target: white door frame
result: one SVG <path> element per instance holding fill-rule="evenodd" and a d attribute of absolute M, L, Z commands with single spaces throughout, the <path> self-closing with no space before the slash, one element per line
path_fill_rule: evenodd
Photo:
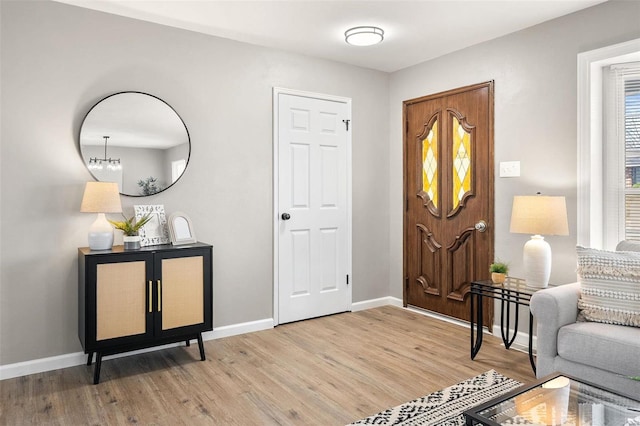
<path fill-rule="evenodd" d="M 279 94 L 285 94 L 337 102 L 346 104 L 348 111 L 348 116 L 351 117 L 351 99 L 349 98 L 303 91 L 277 87 L 273 87 L 273 136 L 272 140 L 273 150 L 273 185 L 272 189 L 273 197 L 273 213 L 272 217 L 273 235 L 273 318 L 274 326 L 279 325 L 279 223 L 280 219 L 279 214 L 279 145 L 278 141 L 279 129 Z M 352 267 L 352 135 L 352 124 L 350 120 L 347 135 L 347 147 L 346 151 L 347 159 L 347 186 L 346 190 L 347 198 L 347 252 L 346 267 L 349 278 L 348 293 L 348 306 L 351 311 L 353 282 Z"/>

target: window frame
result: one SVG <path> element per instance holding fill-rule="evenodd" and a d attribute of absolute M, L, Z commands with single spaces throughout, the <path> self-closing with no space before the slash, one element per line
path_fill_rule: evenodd
<path fill-rule="evenodd" d="M 578 181 L 577 194 L 577 245 L 605 249 L 614 249 L 613 238 L 605 238 L 607 231 L 605 224 L 605 185 L 604 144 L 603 67 L 616 63 L 640 61 L 640 38 L 622 43 L 578 54 L 577 133 L 577 177 Z"/>

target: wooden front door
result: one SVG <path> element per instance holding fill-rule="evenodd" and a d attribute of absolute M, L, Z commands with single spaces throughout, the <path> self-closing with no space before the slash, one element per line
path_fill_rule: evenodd
<path fill-rule="evenodd" d="M 469 320 L 469 291 L 471 281 L 489 278 L 489 266 L 493 258 L 494 245 L 493 204 L 493 81 L 407 101 L 403 102 L 405 127 L 404 144 L 404 187 L 405 203 L 404 226 L 404 304 L 419 307 L 464 320 Z M 484 324 L 493 324 L 493 303 L 489 300 L 485 307 Z"/>

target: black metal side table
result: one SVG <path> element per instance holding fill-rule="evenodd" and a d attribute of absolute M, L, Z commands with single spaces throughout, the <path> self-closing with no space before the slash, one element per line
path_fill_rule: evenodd
<path fill-rule="evenodd" d="M 507 277 L 506 281 L 501 284 L 494 283 L 490 280 L 472 281 L 470 290 L 471 298 L 470 303 L 471 359 L 473 360 L 479 351 L 483 340 L 483 309 L 482 298 L 486 297 L 501 300 L 501 335 L 506 349 L 510 348 L 517 335 L 519 320 L 518 306 L 529 306 L 531 296 L 540 289 L 526 286 L 523 279 L 512 277 Z M 529 310 L 529 327 L 528 350 L 529 359 L 534 373 L 537 371 L 532 350 L 533 332 L 533 315 Z M 513 335 L 511 335 L 511 305 L 515 305 L 516 314 Z"/>

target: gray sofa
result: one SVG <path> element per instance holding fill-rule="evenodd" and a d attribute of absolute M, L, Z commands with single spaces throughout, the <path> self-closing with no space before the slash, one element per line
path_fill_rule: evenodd
<path fill-rule="evenodd" d="M 640 376 L 640 328 L 636 327 L 577 321 L 580 284 L 575 283 L 555 287 L 551 287 L 537 292 L 531 297 L 530 308 L 537 322 L 537 374 L 539 378 L 554 372 L 559 372 L 615 390 L 640 400 L 640 381 L 631 380 L 627 376 Z"/>

